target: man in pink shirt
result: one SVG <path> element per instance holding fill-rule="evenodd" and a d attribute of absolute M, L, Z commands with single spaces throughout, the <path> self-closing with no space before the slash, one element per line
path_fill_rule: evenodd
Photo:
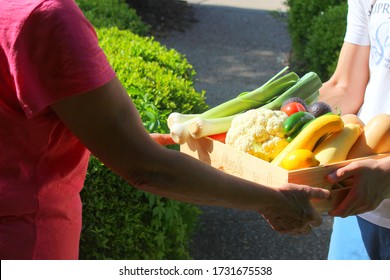
<path fill-rule="evenodd" d="M 164 148 L 154 142 L 145 130 L 134 105 L 113 71 L 98 44 L 95 32 L 73 0 L 0 0 L 0 188 L 0 259 L 77 259 L 81 224 L 81 203 L 79 194 L 84 182 L 90 151 L 115 172 L 137 188 L 173 199 L 193 203 L 237 208 L 261 213 L 276 231 L 288 233 L 309 233 L 312 226 L 319 226 L 322 220 L 309 203 L 309 199 L 328 197 L 327 191 L 306 186 L 287 184 L 276 190 L 225 174 L 185 155 Z"/>

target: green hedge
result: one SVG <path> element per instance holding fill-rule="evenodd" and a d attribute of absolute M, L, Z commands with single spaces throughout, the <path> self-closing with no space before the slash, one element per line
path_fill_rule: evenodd
<path fill-rule="evenodd" d="M 165 122 L 168 114 L 173 111 L 177 111 L 185 113 L 196 112 L 203 112 L 207 107 L 204 97 L 204 92 L 199 93 L 195 91 L 192 79 L 196 73 L 193 68 L 188 62 L 183 55 L 172 49 L 170 51 L 152 38 L 138 36 L 126 30 L 119 30 L 115 28 L 98 30 L 98 34 L 101 45 L 108 57 L 118 76 L 122 83 L 132 95 L 134 101 L 142 114 L 144 110 L 145 104 L 153 104 L 159 113 L 163 128 L 168 131 Z"/>
<path fill-rule="evenodd" d="M 338 54 L 337 48 L 343 41 L 345 31 L 346 19 L 346 10 L 347 0 L 285 0 L 288 7 L 288 27 L 292 42 L 292 55 L 290 59 L 290 63 L 295 72 L 302 74 L 313 70 L 314 66 L 319 72 L 318 73 L 322 79 L 328 79 L 332 66 L 327 70 L 323 70 L 324 65 L 335 65 L 333 51 Z M 325 55 L 321 54 L 320 50 L 330 55 L 327 60 Z M 332 8 L 337 6 L 342 6 L 342 8 Z M 316 61 L 318 55 L 318 59 L 321 62 Z M 321 36 L 325 37 L 321 40 Z"/>
<path fill-rule="evenodd" d="M 335 70 L 337 65 L 338 58 L 343 42 L 346 26 L 347 7 L 346 3 L 329 8 L 325 13 L 319 15 L 313 20 L 312 31 L 308 37 L 308 42 L 304 54 L 304 58 L 311 70 L 319 74 L 322 80 L 328 80 Z"/>
<path fill-rule="evenodd" d="M 76 2 L 87 18 L 93 24 L 95 28 L 100 28 L 104 27 L 108 28 L 112 27 L 116 27 L 120 29 L 125 29 L 130 30 L 135 33 L 141 35 L 145 35 L 149 32 L 150 27 L 141 20 L 134 9 L 129 8 L 129 7 L 124 0 L 97 0 L 93 1 L 89 0 L 76 0 Z"/>
<path fill-rule="evenodd" d="M 120 178 L 114 174 L 95 158 L 91 157 L 84 189 L 82 193 L 83 205 L 83 226 L 80 245 L 80 259 L 95 259 L 99 260 L 110 259 L 139 259 L 143 260 L 156 259 L 190 259 L 188 247 L 199 213 L 199 209 L 191 205 L 161 198 L 138 190 L 130 186 Z"/>
<path fill-rule="evenodd" d="M 83 225 L 80 246 L 80 259 L 190 259 L 188 248 L 200 210 L 192 205 L 162 198 L 136 189 L 116 175 L 95 158 L 91 158 L 84 187 L 81 194 L 83 202 Z M 122 22 L 133 17 L 133 11 L 130 11 L 130 18 L 120 11 L 128 7 L 123 6 L 124 1 L 78 1 L 79 6 L 86 11 L 86 15 L 97 28 L 100 44 L 121 81 L 136 105 L 146 128 L 151 132 L 167 132 L 166 118 L 171 111 L 190 113 L 201 112 L 207 108 L 204 98 L 204 92 L 196 92 L 192 82 L 195 72 L 184 56 L 174 50 L 168 50 L 152 38 L 137 36 L 133 30 L 132 23 L 126 23 L 128 27 Z M 118 24 L 115 20 L 115 11 L 121 19 Z M 135 17 L 135 25 L 139 25 L 139 18 Z"/>

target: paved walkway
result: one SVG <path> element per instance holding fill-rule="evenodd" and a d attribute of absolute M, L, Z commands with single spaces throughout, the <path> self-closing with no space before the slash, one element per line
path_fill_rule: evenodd
<path fill-rule="evenodd" d="M 195 4 L 207 5 L 218 6 L 229 7 L 240 8 L 260 10 L 266 10 L 270 11 L 277 10 L 286 11 L 287 8 L 284 4 L 284 0 L 187 0 L 188 3 Z"/>
<path fill-rule="evenodd" d="M 197 72 L 195 87 L 198 91 L 205 90 L 208 105 L 214 106 L 235 96 L 241 92 L 256 88 L 265 82 L 287 64 L 291 44 L 287 29 L 286 23 L 269 11 L 286 11 L 282 1 L 243 0 L 203 0 L 189 0 L 193 8 L 197 22 L 189 29 L 184 32 L 175 32 L 165 38 L 157 38 L 161 43 L 184 54 Z M 326 259 L 328 243 L 332 221 L 329 217 L 325 216 L 323 224 L 320 228 L 316 228 L 311 235 L 297 237 L 281 235 L 271 230 L 267 223 L 256 213 L 250 213 L 215 207 L 201 207 L 202 211 L 200 227 L 195 235 L 191 249 L 193 259 L 277 259 L 283 260 L 290 259 L 304 260 L 309 259 Z"/>

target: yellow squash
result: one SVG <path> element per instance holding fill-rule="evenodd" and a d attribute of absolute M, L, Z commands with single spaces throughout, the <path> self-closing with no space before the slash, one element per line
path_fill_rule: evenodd
<path fill-rule="evenodd" d="M 371 155 L 390 152 L 390 114 L 381 113 L 372 118 L 365 126 L 362 133 L 348 153 L 347 159 L 352 159 L 369 156 Z"/>
<path fill-rule="evenodd" d="M 320 138 L 328 133 L 332 133 L 337 132 L 342 130 L 344 124 L 340 116 L 333 114 L 327 114 L 319 117 L 315 119 L 311 122 L 284 148 L 281 153 L 279 153 L 271 163 L 280 166 L 283 160 L 288 154 L 294 150 L 301 149 L 306 149 L 312 151 L 315 145 Z"/>
<path fill-rule="evenodd" d="M 281 167 L 288 170 L 294 170 L 311 167 L 318 166 L 319 162 L 315 157 L 312 151 L 311 150 L 303 149 L 296 149 L 287 154 L 285 158 L 283 160 L 281 164 Z"/>
<path fill-rule="evenodd" d="M 353 123 L 346 123 L 341 131 L 331 134 L 326 138 L 315 148 L 313 152 L 316 158 L 320 163 L 321 165 L 335 162 L 344 161 L 347 157 L 349 151 L 354 144 L 357 140 L 362 132 L 362 128 L 359 124 Z"/>
<path fill-rule="evenodd" d="M 353 123 L 358 124 L 363 130 L 365 125 L 363 122 L 357 115 L 353 114 L 344 114 L 346 115 L 342 115 L 341 117 L 344 123 L 344 125 L 349 123 Z"/>

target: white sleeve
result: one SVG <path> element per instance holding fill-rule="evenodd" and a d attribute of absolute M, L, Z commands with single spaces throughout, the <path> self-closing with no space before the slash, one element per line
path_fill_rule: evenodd
<path fill-rule="evenodd" d="M 368 22 L 368 17 L 369 9 L 371 1 L 367 0 L 348 0 L 348 6 L 347 27 L 346 34 L 344 40 L 349 43 L 360 45 L 370 45 L 370 40 Z"/>

